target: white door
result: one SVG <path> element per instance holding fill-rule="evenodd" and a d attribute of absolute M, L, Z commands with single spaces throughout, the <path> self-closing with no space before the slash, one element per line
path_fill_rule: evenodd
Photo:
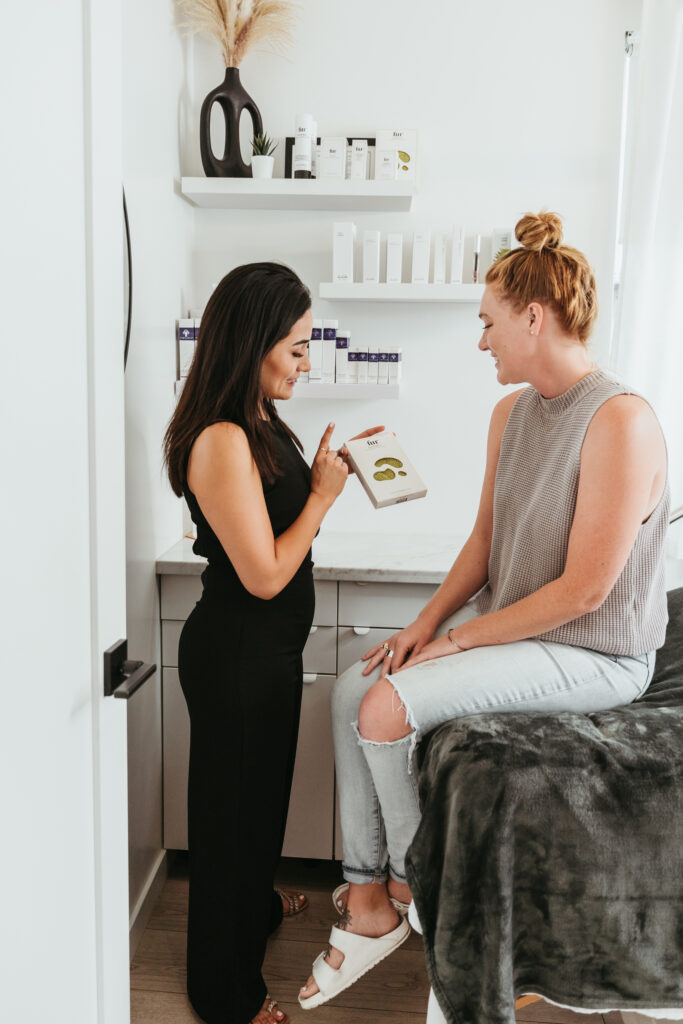
<path fill-rule="evenodd" d="M 125 635 L 123 332 L 120 103 L 121 89 L 119 1 L 63 0 L 59 5 L 17 6 L 12 15 L 12 37 L 0 69 L 3 104 L 3 181 L 2 258 L 3 310 L 13 310 L 13 327 L 5 336 L 0 406 L 0 505 L 4 551 L 0 585 L 0 696 L 0 804 L 3 813 L 0 870 L 3 880 L 3 923 L 0 933 L 0 987 L 3 1018 L 22 1024 L 125 1024 L 129 1020 L 126 757 L 126 701 L 103 696 L 103 650 Z"/>

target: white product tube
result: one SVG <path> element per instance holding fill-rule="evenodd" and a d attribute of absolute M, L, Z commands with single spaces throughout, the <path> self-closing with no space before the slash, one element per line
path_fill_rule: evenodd
<path fill-rule="evenodd" d="M 336 383 L 345 384 L 349 382 L 349 355 L 350 331 L 336 331 L 336 338 L 335 363 L 335 379 Z"/>
<path fill-rule="evenodd" d="M 378 384 L 379 362 L 379 351 L 377 346 L 370 346 L 368 354 L 368 384 Z"/>
<path fill-rule="evenodd" d="M 363 180 L 368 178 L 368 145 L 365 139 L 360 140 L 354 139 L 351 146 L 351 152 L 350 171 L 349 175 L 352 180 Z"/>
<path fill-rule="evenodd" d="M 464 243 L 464 228 L 461 226 L 455 226 L 453 234 L 451 257 L 450 284 L 461 284 L 463 277 Z"/>
<path fill-rule="evenodd" d="M 380 232 L 377 230 L 365 230 L 363 237 L 363 283 L 379 283 L 380 277 Z"/>
<path fill-rule="evenodd" d="M 364 347 L 356 349 L 356 370 L 357 380 L 359 384 L 368 384 L 368 348 L 364 346 Z"/>
<path fill-rule="evenodd" d="M 354 279 L 354 249 L 356 228 L 354 223 L 350 222 L 333 223 L 333 283 L 352 283 Z"/>
<path fill-rule="evenodd" d="M 403 238 L 402 234 L 389 233 L 387 238 L 386 278 L 387 284 L 401 283 L 402 279 L 402 264 Z"/>
<path fill-rule="evenodd" d="M 338 320 L 323 320 L 322 364 L 322 383 L 334 383 L 335 377 L 336 353 L 336 337 L 338 325 Z"/>
<path fill-rule="evenodd" d="M 412 273 L 411 277 L 412 283 L 425 284 L 429 282 L 430 253 L 431 243 L 431 235 L 430 231 L 415 231 L 413 241 L 412 266 Z"/>
<path fill-rule="evenodd" d="M 434 284 L 446 284 L 447 242 L 446 236 L 442 233 L 438 233 L 435 237 L 434 246 L 434 267 L 433 280 Z"/>

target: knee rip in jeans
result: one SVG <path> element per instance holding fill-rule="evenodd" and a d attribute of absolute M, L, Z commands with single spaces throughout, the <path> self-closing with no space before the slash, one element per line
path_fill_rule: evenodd
<path fill-rule="evenodd" d="M 408 774 L 412 775 L 414 759 L 418 736 L 414 720 L 411 711 L 402 699 L 400 694 L 394 685 L 394 692 L 392 696 L 392 712 L 404 710 L 407 724 L 411 727 L 411 731 L 408 735 L 392 741 L 375 741 L 362 736 L 359 730 L 357 721 L 351 723 L 355 733 L 358 743 L 362 747 L 381 748 L 390 751 L 400 745 L 407 746 L 407 762 Z M 396 700 L 400 701 L 398 705 L 394 706 Z"/>

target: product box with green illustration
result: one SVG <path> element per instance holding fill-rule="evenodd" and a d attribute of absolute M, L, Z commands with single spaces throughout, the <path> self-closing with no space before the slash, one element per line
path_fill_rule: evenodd
<path fill-rule="evenodd" d="M 426 496 L 427 488 L 404 453 L 393 432 L 385 431 L 368 437 L 351 440 L 346 443 L 349 455 L 349 462 L 376 509 Z"/>
<path fill-rule="evenodd" d="M 407 181 L 415 181 L 417 165 L 417 130 L 392 129 L 394 130 L 381 130 L 377 132 L 376 141 L 376 154 L 375 177 Z M 390 163 L 385 157 L 390 152 L 392 156 Z M 394 169 L 392 174 L 390 168 Z"/>

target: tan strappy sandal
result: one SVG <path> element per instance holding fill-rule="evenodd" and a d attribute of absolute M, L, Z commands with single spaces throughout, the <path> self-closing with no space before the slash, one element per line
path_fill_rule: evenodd
<path fill-rule="evenodd" d="M 290 1019 L 284 1010 L 280 1008 L 276 1000 L 272 999 L 268 993 L 266 996 L 266 1003 L 262 1009 L 263 1009 L 270 1014 L 274 1021 L 276 1021 L 280 1024 L 289 1024 Z M 277 1015 L 275 1014 L 275 1010 L 277 1011 Z"/>
<path fill-rule="evenodd" d="M 294 916 L 302 912 L 308 905 L 307 897 L 302 893 L 297 892 L 293 893 L 276 888 L 275 892 L 288 903 L 288 910 L 283 910 L 283 917 L 289 917 Z"/>

